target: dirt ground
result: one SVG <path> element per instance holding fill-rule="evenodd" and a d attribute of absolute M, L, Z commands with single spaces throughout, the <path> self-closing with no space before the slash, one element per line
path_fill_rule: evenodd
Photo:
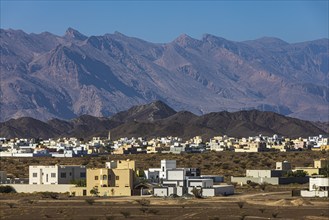
<path fill-rule="evenodd" d="M 0 194 L 0 219 L 16 219 L 20 220 L 25 219 L 84 219 L 88 220 L 97 219 L 103 220 L 132 218 L 131 219 L 207 219 L 211 220 L 220 219 L 236 220 L 241 219 L 304 219 L 329 220 L 329 198 L 316 198 L 309 199 L 298 197 L 291 197 L 291 191 L 282 191 L 280 192 L 257 192 L 239 193 L 235 195 L 224 197 L 216 197 L 201 199 L 163 198 L 132 196 L 134 197 L 109 197 L 105 198 L 85 197 L 70 197 L 63 195 L 56 199 L 48 198 L 44 198 L 39 194 Z M 142 205 L 137 202 L 142 199 L 148 200 L 151 203 Z"/>

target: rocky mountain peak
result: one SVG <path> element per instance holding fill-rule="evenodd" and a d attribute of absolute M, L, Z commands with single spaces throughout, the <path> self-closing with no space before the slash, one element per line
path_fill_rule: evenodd
<path fill-rule="evenodd" d="M 328 39 L 291 44 L 275 39 L 268 38 L 247 42 L 237 42 L 207 34 L 200 41 L 184 34 L 172 42 L 165 44 L 152 43 L 117 33 L 109 35 L 87 37 L 70 27 L 64 37 L 48 34 L 27 34 L 23 32 L 1 30 L 0 49 L 2 56 L 0 68 L 2 78 L 0 84 L 2 90 L 1 109 L 1 121 L 29 115 L 44 120 L 54 117 L 69 119 L 84 114 L 107 117 L 137 104 L 144 104 L 160 99 L 180 110 L 186 109 L 196 114 L 207 113 L 220 110 L 234 111 L 245 109 L 257 109 L 276 112 L 282 114 L 303 119 L 328 121 L 328 87 L 326 83 L 328 76 Z M 134 108 L 127 114 L 122 114 L 122 120 L 140 120 L 156 120 L 175 112 L 157 103 Z"/>
<path fill-rule="evenodd" d="M 195 39 L 184 33 L 185 34 L 182 34 L 173 41 L 175 43 L 183 47 L 191 46 L 194 47 L 198 46 L 201 42 L 199 40 Z"/>
<path fill-rule="evenodd" d="M 64 37 L 68 39 L 72 39 L 82 41 L 88 38 L 88 37 L 82 34 L 78 31 L 70 27 L 66 30 Z"/>

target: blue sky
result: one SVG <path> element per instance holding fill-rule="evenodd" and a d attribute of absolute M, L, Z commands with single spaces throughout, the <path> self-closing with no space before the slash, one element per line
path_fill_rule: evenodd
<path fill-rule="evenodd" d="M 39 33 L 46 31 L 62 36 L 68 27 L 72 27 L 87 35 L 101 35 L 118 31 L 126 35 L 141 38 L 148 41 L 161 43 L 171 41 L 183 33 L 187 34 L 195 38 L 200 39 L 204 33 L 207 33 L 237 41 L 256 39 L 265 36 L 277 37 L 289 42 L 298 42 L 328 37 L 328 1 L 239 1 L 63 1 L 11 1 L 1 0 L 1 28 L 21 29 L 29 33 Z"/>

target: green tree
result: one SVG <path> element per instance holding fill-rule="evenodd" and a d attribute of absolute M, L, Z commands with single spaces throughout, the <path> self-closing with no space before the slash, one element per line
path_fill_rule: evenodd
<path fill-rule="evenodd" d="M 191 190 L 192 194 L 196 197 L 194 198 L 202 198 L 202 189 L 199 189 L 195 187 Z"/>
<path fill-rule="evenodd" d="M 93 187 L 90 191 L 91 194 L 95 196 L 99 196 L 99 194 L 98 187 Z"/>
<path fill-rule="evenodd" d="M 324 175 L 324 177 L 329 177 L 329 163 L 327 163 L 327 165 L 323 168 L 320 169 L 319 173 L 320 175 Z"/>

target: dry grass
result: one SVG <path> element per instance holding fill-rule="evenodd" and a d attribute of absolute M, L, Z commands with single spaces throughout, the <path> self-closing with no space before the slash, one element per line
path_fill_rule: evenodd
<path fill-rule="evenodd" d="M 245 169 L 260 169 L 275 168 L 275 162 L 286 160 L 291 162 L 293 166 L 303 166 L 306 164 L 312 165 L 314 159 L 325 158 L 329 158 L 329 151 L 325 152 L 306 151 L 298 152 L 277 152 L 255 153 L 214 152 L 209 152 L 201 154 L 183 154 L 181 155 L 165 154 L 121 155 L 112 155 L 96 157 L 72 158 L 1 158 L 0 163 L 1 170 L 4 170 L 16 177 L 24 178 L 28 178 L 28 165 L 52 165 L 56 164 L 71 165 L 85 165 L 88 167 L 104 167 L 105 161 L 123 159 L 127 159 L 136 160 L 137 169 L 146 169 L 152 167 L 160 167 L 160 160 L 163 159 L 177 160 L 178 167 L 194 167 L 201 168 L 202 174 L 211 174 L 224 175 L 224 177 L 245 175 Z"/>

